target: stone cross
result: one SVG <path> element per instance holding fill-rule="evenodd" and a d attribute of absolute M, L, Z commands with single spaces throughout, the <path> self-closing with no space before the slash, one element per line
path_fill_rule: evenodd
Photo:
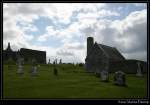
<path fill-rule="evenodd" d="M 116 71 L 118 72 L 115 72 L 114 80 L 115 84 L 121 86 L 125 86 L 126 84 L 126 80 L 125 73 L 121 71 Z"/>
<path fill-rule="evenodd" d="M 104 70 L 102 71 L 101 72 L 101 80 L 105 82 L 108 82 L 109 80 L 109 75 L 108 71 Z"/>
<path fill-rule="evenodd" d="M 137 62 L 137 68 L 138 66 L 136 76 L 140 77 L 144 76 L 142 74 L 141 66 L 140 62 Z"/>

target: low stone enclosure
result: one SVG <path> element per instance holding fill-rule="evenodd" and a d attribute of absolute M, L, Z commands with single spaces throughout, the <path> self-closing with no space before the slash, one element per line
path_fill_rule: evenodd
<path fill-rule="evenodd" d="M 136 60 L 123 60 L 125 61 L 111 62 L 110 61 L 109 69 L 112 69 L 108 71 L 111 73 L 113 73 L 120 70 L 126 73 L 134 74 L 138 72 L 137 71 L 138 67 L 137 62 L 140 62 L 142 73 L 147 73 L 147 69 L 148 71 L 147 66 L 147 62 Z"/>

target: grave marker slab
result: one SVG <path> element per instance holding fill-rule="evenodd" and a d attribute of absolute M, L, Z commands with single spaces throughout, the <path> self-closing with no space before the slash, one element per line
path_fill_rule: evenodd
<path fill-rule="evenodd" d="M 101 80 L 105 82 L 108 82 L 109 80 L 109 75 L 108 71 L 104 70 L 102 71 L 101 72 Z"/>
<path fill-rule="evenodd" d="M 125 86 L 126 84 L 126 80 L 125 73 L 121 71 L 117 71 L 116 73 L 115 71 L 114 80 L 115 84 L 121 86 Z"/>
<path fill-rule="evenodd" d="M 141 63 L 139 62 L 137 62 L 137 71 L 136 76 L 140 77 L 144 76 L 142 74 L 141 66 Z"/>
<path fill-rule="evenodd" d="M 23 67 L 24 59 L 22 58 L 18 58 L 18 68 L 17 73 L 19 74 L 23 74 L 24 72 L 23 71 Z"/>

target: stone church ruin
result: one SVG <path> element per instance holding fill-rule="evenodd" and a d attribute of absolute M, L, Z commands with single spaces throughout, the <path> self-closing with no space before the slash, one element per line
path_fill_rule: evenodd
<path fill-rule="evenodd" d="M 3 50 L 3 61 L 5 62 L 11 59 L 12 60 L 16 62 L 18 58 L 23 58 L 24 59 L 24 63 L 27 64 L 28 63 L 29 64 L 33 63 L 31 62 L 33 58 L 34 59 L 38 62 L 36 63 L 45 64 L 46 64 L 46 51 L 41 51 L 29 49 L 23 48 L 20 49 L 20 52 L 19 50 L 17 51 L 13 51 L 10 46 L 10 43 L 8 43 L 8 48 L 7 46 L 6 50 Z"/>
<path fill-rule="evenodd" d="M 87 55 L 85 61 L 85 67 L 87 72 L 101 73 L 101 71 L 105 70 L 109 72 L 117 72 L 115 71 L 121 70 L 126 73 L 136 73 L 138 68 L 137 63 L 138 62 L 140 62 L 142 68 L 142 72 L 145 73 L 147 70 L 147 66 L 146 62 L 137 60 L 127 59 L 116 49 L 118 48 L 107 46 L 102 44 L 98 44 L 96 41 L 94 44 L 94 40 L 93 37 L 88 37 L 87 40 Z"/>

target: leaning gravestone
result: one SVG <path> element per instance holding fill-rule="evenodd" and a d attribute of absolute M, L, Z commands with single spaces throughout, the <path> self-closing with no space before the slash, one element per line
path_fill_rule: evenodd
<path fill-rule="evenodd" d="M 36 76 L 37 74 L 37 63 L 35 59 L 33 59 L 32 62 L 32 66 L 31 75 Z"/>
<path fill-rule="evenodd" d="M 140 77 L 144 76 L 142 74 L 141 66 L 140 62 L 137 62 L 137 71 L 136 76 Z"/>
<path fill-rule="evenodd" d="M 104 70 L 102 71 L 101 72 L 101 80 L 105 82 L 108 82 L 109 80 L 109 75 L 108 71 Z"/>
<path fill-rule="evenodd" d="M 17 73 L 19 74 L 23 74 L 23 65 L 24 61 L 23 58 L 18 58 L 18 68 Z"/>
<path fill-rule="evenodd" d="M 121 86 L 125 86 L 126 84 L 126 82 L 125 73 L 121 71 L 116 71 L 118 72 L 115 72 L 114 80 L 115 84 Z"/>

